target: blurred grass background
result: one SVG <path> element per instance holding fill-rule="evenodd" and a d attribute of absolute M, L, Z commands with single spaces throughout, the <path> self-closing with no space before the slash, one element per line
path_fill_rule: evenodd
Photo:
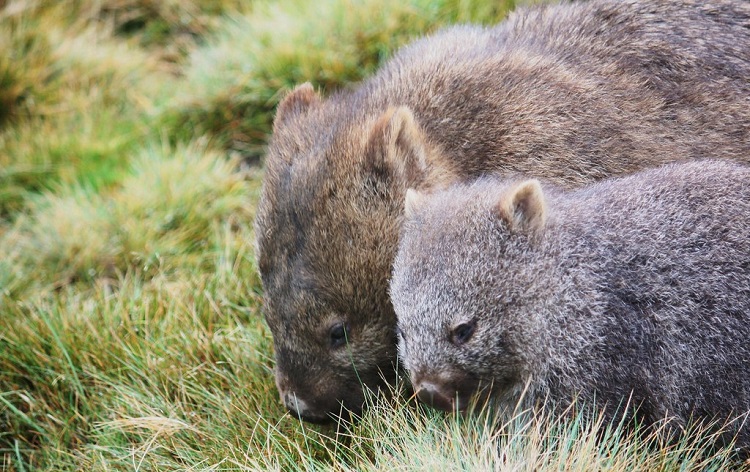
<path fill-rule="evenodd" d="M 260 312 L 260 289 L 252 248 L 252 223 L 262 175 L 262 155 L 276 103 L 293 85 L 309 80 L 324 94 L 368 76 L 401 44 L 448 24 L 462 22 L 496 23 L 514 6 L 514 0 L 209 0 L 7 0 L 0 3 L 0 470 L 426 470 L 438 466 L 450 470 L 485 470 L 502 463 L 514 470 L 601 470 L 717 470 L 729 464 L 726 450 L 708 455 L 699 443 L 653 447 L 659 440 L 638 438 L 616 429 L 601 443 L 601 425 L 583 424 L 583 419 L 515 421 L 500 430 L 487 414 L 473 419 L 448 418 L 418 409 L 398 397 L 390 404 L 375 406 L 357 426 L 340 430 L 301 424 L 284 414 L 272 378 L 272 344 Z"/>

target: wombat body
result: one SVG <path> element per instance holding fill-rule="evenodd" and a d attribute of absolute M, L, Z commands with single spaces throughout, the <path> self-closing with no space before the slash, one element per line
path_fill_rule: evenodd
<path fill-rule="evenodd" d="M 490 396 L 506 407 L 528 406 L 542 399 L 567 406 L 573 398 L 606 406 L 610 413 L 629 402 L 648 424 L 674 416 L 681 424 L 692 418 L 727 420 L 748 413 L 750 405 L 750 168 L 724 161 L 696 161 L 644 171 L 631 176 L 600 182 L 579 190 L 563 191 L 532 180 L 517 181 L 486 178 L 430 195 L 410 192 L 406 197 L 407 219 L 395 264 L 391 292 L 401 334 L 400 355 L 420 398 L 442 409 L 465 409 L 472 395 Z M 745 432 L 740 439 L 750 446 L 750 435 Z"/>
<path fill-rule="evenodd" d="M 277 384 L 286 406 L 302 417 L 316 422 L 344 407 L 358 412 L 363 402 L 363 386 L 378 388 L 384 375 L 395 379 L 396 347 L 396 320 L 387 292 L 402 216 L 406 188 L 436 188 L 491 172 L 540 176 L 570 188 L 671 160 L 707 155 L 748 160 L 750 146 L 750 2 L 722 0 L 603 1 L 599 0 L 520 11 L 495 28 L 455 27 L 416 42 L 400 51 L 368 80 L 355 89 L 340 92 L 324 100 L 307 84 L 296 88 L 279 105 L 266 161 L 267 169 L 256 223 L 257 252 L 265 296 L 265 315 L 274 338 Z"/>

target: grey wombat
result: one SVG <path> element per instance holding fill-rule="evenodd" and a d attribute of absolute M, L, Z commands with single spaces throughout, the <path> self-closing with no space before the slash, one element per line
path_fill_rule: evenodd
<path fill-rule="evenodd" d="M 604 181 L 573 191 L 563 191 L 534 180 L 504 180 L 486 178 L 430 195 L 408 192 L 406 199 L 407 217 L 391 283 L 391 293 L 400 331 L 399 351 L 419 398 L 441 409 L 465 409 L 471 396 L 488 397 L 512 408 L 527 386 L 523 407 L 545 398 L 564 405 L 574 398 L 605 405 L 610 412 L 629 401 L 647 423 L 671 417 L 682 423 L 693 417 L 724 420 L 750 411 L 750 168 L 723 161 L 696 161 L 669 165 L 622 178 Z M 750 436 L 744 431 L 739 440 L 750 446 Z"/>

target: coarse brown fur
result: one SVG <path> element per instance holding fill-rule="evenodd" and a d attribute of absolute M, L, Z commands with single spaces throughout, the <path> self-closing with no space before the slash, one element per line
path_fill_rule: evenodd
<path fill-rule="evenodd" d="M 322 99 L 308 84 L 299 87 L 280 104 L 266 161 L 267 169 L 256 225 L 258 259 L 265 295 L 265 315 L 274 337 L 277 384 L 286 406 L 308 420 L 323 420 L 343 406 L 357 412 L 363 401 L 363 385 L 376 389 L 383 375 L 394 378 L 396 319 L 386 290 L 396 249 L 406 188 L 438 187 L 494 171 L 541 176 L 570 189 L 608 176 L 624 174 L 680 157 L 714 156 L 747 160 L 750 149 L 750 2 L 726 0 L 614 1 L 606 0 L 520 10 L 496 27 L 455 27 L 418 41 L 400 51 L 371 78 L 356 88 Z"/>
<path fill-rule="evenodd" d="M 669 418 L 682 427 L 692 419 L 725 421 L 740 416 L 735 432 L 750 408 L 750 168 L 725 161 L 695 161 L 659 168 L 565 192 L 535 180 L 517 181 L 487 177 L 426 196 L 409 192 L 406 202 L 408 215 L 395 265 L 390 294 L 399 320 L 401 358 L 419 398 L 444 410 L 465 409 L 473 395 L 492 399 L 510 410 L 522 399 L 526 408 L 541 400 L 566 407 L 575 398 L 581 403 L 604 405 L 611 416 L 629 401 L 647 425 Z M 740 430 L 739 445 L 750 448 L 750 427 Z"/>

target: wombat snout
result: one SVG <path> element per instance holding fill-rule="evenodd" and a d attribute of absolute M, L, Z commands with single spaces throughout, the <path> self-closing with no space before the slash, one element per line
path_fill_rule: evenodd
<path fill-rule="evenodd" d="M 331 421 L 330 416 L 319 416 L 311 412 L 313 409 L 302 399 L 295 393 L 287 391 L 285 392 L 281 392 L 281 400 L 290 413 L 295 417 L 311 423 L 326 423 Z"/>
<path fill-rule="evenodd" d="M 477 393 L 479 385 L 477 380 L 472 377 L 461 372 L 451 373 L 444 372 L 437 375 L 421 376 L 412 379 L 412 384 L 415 392 L 419 400 L 437 409 L 448 411 L 462 411 L 466 410 L 472 397 Z"/>
<path fill-rule="evenodd" d="M 419 400 L 435 408 L 446 411 L 450 411 L 454 410 L 454 401 L 456 404 L 456 409 L 460 409 L 460 403 L 456 397 L 456 393 L 442 388 L 430 382 L 423 382 L 420 384 L 415 386 L 417 396 Z"/>
<path fill-rule="evenodd" d="M 331 421 L 331 417 L 318 405 L 319 401 L 314 397 L 306 396 L 304 399 L 296 387 L 292 384 L 287 376 L 280 374 L 277 369 L 276 376 L 276 382 L 282 403 L 287 409 L 291 415 L 302 420 L 314 423 L 325 423 Z"/>

